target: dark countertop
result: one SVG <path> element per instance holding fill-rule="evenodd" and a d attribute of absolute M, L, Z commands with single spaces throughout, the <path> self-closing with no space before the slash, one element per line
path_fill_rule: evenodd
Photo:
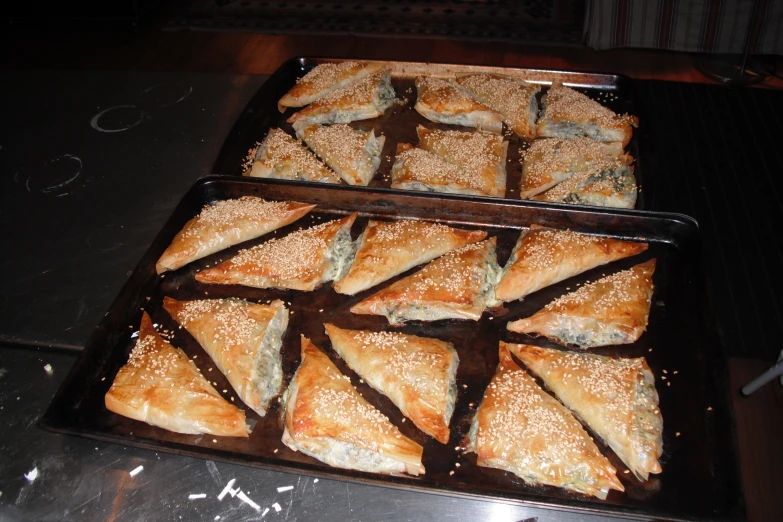
<path fill-rule="evenodd" d="M 4 73 L 0 80 L 6 108 L 0 139 L 0 160 L 3 171 L 0 222 L 9 237 L 0 273 L 0 429 L 0 520 L 243 520 L 261 515 L 230 495 L 221 502 L 215 498 L 230 479 L 263 509 L 277 502 L 282 511 L 271 510 L 264 519 L 343 521 L 362 520 L 598 520 L 598 517 L 389 489 L 268 471 L 136 449 L 46 432 L 35 426 L 81 348 L 176 203 L 196 178 L 208 172 L 226 133 L 264 77 L 182 74 L 53 72 Z M 38 476 L 32 483 L 23 476 L 37 467 Z M 188 494 L 206 493 L 206 499 L 188 500 Z M 131 478 L 129 472 L 141 464 L 145 470 Z M 276 487 L 294 485 L 293 491 L 278 493 Z M 43 369 L 48 363 L 54 369 L 51 376 Z"/>

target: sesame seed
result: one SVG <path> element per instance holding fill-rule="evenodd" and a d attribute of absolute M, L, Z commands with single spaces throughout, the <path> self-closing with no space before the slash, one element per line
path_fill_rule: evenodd
<path fill-rule="evenodd" d="M 287 179 L 325 182 L 330 183 L 340 183 L 340 178 L 330 169 L 319 161 L 306 147 L 282 130 L 273 127 L 262 144 L 262 154 L 256 162 L 261 166 Z"/>
<path fill-rule="evenodd" d="M 471 75 L 458 77 L 455 82 L 469 91 L 480 101 L 492 109 L 501 113 L 504 120 L 512 130 L 523 136 L 532 135 L 535 112 L 530 109 L 535 107 L 535 96 L 541 87 L 523 81 L 498 75 L 482 74 L 473 74 Z"/>

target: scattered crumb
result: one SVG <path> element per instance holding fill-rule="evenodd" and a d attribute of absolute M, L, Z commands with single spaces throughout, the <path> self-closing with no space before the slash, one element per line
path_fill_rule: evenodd
<path fill-rule="evenodd" d="M 320 480 L 317 478 L 316 478 L 314 479 L 314 483 L 316 483 Z"/>
<path fill-rule="evenodd" d="M 707 411 L 711 411 L 714 409 L 710 406 L 708 406 L 707 409 Z"/>
<path fill-rule="evenodd" d="M 198 494 L 189 494 L 188 499 L 190 500 L 201 499 L 206 498 L 207 495 L 205 493 L 202 493 Z"/>
<path fill-rule="evenodd" d="M 240 491 L 239 491 L 237 495 L 239 499 L 250 506 L 257 511 L 261 509 L 259 505 L 257 504 L 247 496 L 244 492 Z"/>
<path fill-rule="evenodd" d="M 37 478 L 39 473 L 36 465 L 30 472 L 24 474 L 25 480 L 26 478 L 29 482 L 33 482 Z"/>
<path fill-rule="evenodd" d="M 130 476 L 133 477 L 140 473 L 144 468 L 142 465 L 140 465 L 131 471 L 129 473 Z"/>
<path fill-rule="evenodd" d="M 101 381 L 105 381 L 105 377 L 103 377 L 102 376 Z"/>
<path fill-rule="evenodd" d="M 273 453 L 278 453 L 278 449 L 276 448 Z"/>
<path fill-rule="evenodd" d="M 272 506 L 276 512 L 280 512 L 282 509 L 280 505 L 277 502 L 272 505 Z"/>
<path fill-rule="evenodd" d="M 454 473 L 454 470 L 451 470 L 449 473 L 449 475 L 454 475 L 455 471 Z"/>
<path fill-rule="evenodd" d="M 677 437 L 678 437 L 682 434 L 680 432 L 676 432 L 675 435 Z"/>
<path fill-rule="evenodd" d="M 294 489 L 294 486 L 293 485 L 289 485 L 289 486 L 278 487 L 277 489 L 278 493 L 280 493 L 292 490 Z"/>
<path fill-rule="evenodd" d="M 454 449 L 455 451 L 459 451 L 461 449 L 460 446 L 456 446 Z"/>
<path fill-rule="evenodd" d="M 463 384 L 462 387 L 466 389 L 468 387 L 467 384 Z"/>
<path fill-rule="evenodd" d="M 262 514 L 261 516 L 262 518 L 266 516 L 265 515 L 269 512 L 269 508 L 265 508 L 265 509 Z"/>
<path fill-rule="evenodd" d="M 217 440 L 213 438 L 213 443 L 217 443 Z"/>
<path fill-rule="evenodd" d="M 402 419 L 402 423 L 405 423 L 406 422 L 406 418 L 404 416 Z"/>
<path fill-rule="evenodd" d="M 624 473 L 627 474 L 630 472 L 629 470 L 625 470 Z"/>
<path fill-rule="evenodd" d="M 455 464 L 456 467 L 460 467 L 462 465 L 458 462 L 456 463 Z"/>

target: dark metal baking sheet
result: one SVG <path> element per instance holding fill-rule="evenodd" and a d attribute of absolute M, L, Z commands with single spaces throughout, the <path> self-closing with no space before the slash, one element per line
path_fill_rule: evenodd
<path fill-rule="evenodd" d="M 352 187 L 327 187 L 272 180 L 240 179 L 214 176 L 199 180 L 182 200 L 95 331 L 41 422 L 50 430 L 151 449 L 279 470 L 444 494 L 523 503 L 580 512 L 682 520 L 740 518 L 743 514 L 734 429 L 725 360 L 705 311 L 700 273 L 700 243 L 696 222 L 684 216 L 626 211 L 609 212 L 573 207 L 563 209 L 490 198 L 448 198 L 437 202 L 425 195 L 380 189 L 372 193 Z M 450 320 L 427 324 L 414 321 L 399 330 L 453 342 L 459 354 L 458 395 L 449 444 L 444 446 L 419 432 L 387 399 L 360 382 L 332 350 L 321 324 L 328 321 L 347 328 L 390 329 L 384 318 L 351 315 L 349 305 L 379 289 L 372 289 L 353 297 L 337 295 L 328 285 L 312 293 L 197 284 L 192 274 L 251 245 L 355 210 L 361 213 L 352 231 L 356 238 L 369 218 L 392 220 L 404 217 L 436 220 L 465 228 L 482 228 L 498 238 L 498 260 L 504 264 L 521 229 L 533 223 L 650 242 L 645 254 L 601 267 L 528 296 L 524 301 L 506 304 L 506 309 L 484 314 L 479 322 Z M 663 472 L 644 483 L 637 482 L 609 449 L 599 443 L 602 452 L 610 458 L 626 488 L 626 493 L 611 492 L 606 502 L 552 487 L 530 486 L 509 473 L 475 466 L 475 456 L 457 450 L 467 432 L 469 421 L 497 364 L 498 340 L 553 346 L 548 341 L 506 332 L 506 321 L 531 314 L 555 297 L 584 282 L 652 258 L 659 259 L 648 331 L 633 345 L 596 349 L 597 353 L 627 357 L 646 357 L 656 376 L 664 422 Z M 184 349 L 227 399 L 242 404 L 198 344 L 166 314 L 160 305 L 164 294 L 179 299 L 239 297 L 258 302 L 279 298 L 290 304 L 290 322 L 282 349 L 286 386 L 298 365 L 300 332 L 311 338 L 352 380 L 362 394 L 407 435 L 423 445 L 426 474 L 420 477 L 393 477 L 332 468 L 283 446 L 278 403 L 262 418 L 246 410 L 255 427 L 249 439 L 181 435 L 109 413 L 102 399 L 133 345 L 132 333 L 138 329 L 142 308 L 150 312 L 154 322 L 174 333 L 173 344 Z M 268 236 L 225 250 L 161 277 L 155 274 L 155 262 L 180 228 L 207 203 L 243 195 L 318 203 L 311 215 Z"/>
<path fill-rule="evenodd" d="M 458 72 L 479 72 L 505 74 L 544 86 L 544 90 L 557 77 L 565 84 L 580 90 L 618 113 L 639 114 L 630 80 L 626 76 L 567 71 L 467 65 L 385 61 L 372 63 L 385 63 L 391 71 L 392 83 L 399 98 L 405 98 L 405 104 L 394 104 L 382 117 L 350 123 L 352 127 L 366 131 L 373 129 L 387 137 L 382 153 L 384 159 L 370 184 L 369 188 L 390 187 L 391 181 L 390 174 L 397 143 L 418 143 L 416 127 L 420 124 L 431 128 L 473 130 L 469 128 L 432 122 L 419 115 L 413 108 L 416 101 L 415 77 L 422 75 L 451 77 Z M 281 114 L 277 107 L 277 101 L 295 84 L 296 80 L 318 64 L 330 62 L 341 62 L 347 60 L 318 58 L 295 58 L 287 61 L 269 78 L 245 108 L 227 137 L 213 168 L 213 173 L 240 176 L 244 170 L 249 151 L 262 141 L 270 128 L 278 127 L 295 136 L 294 128 L 285 120 L 300 109 L 290 108 Z M 515 135 L 510 135 L 507 162 L 507 185 L 506 198 L 518 200 L 521 175 L 520 150 L 527 147 L 527 142 Z M 636 209 L 649 209 L 645 204 L 645 189 L 653 180 L 640 167 L 638 136 L 643 129 L 637 129 L 626 149 L 636 160 L 634 165 L 638 188 Z M 642 115 L 640 125 L 644 125 L 646 118 Z M 439 192 L 430 196 L 443 197 Z M 369 60 L 354 60 L 363 63 Z"/>

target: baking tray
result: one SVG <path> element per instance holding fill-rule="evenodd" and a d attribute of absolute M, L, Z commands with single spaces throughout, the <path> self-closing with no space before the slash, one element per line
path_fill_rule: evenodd
<path fill-rule="evenodd" d="M 415 128 L 419 125 L 446 130 L 475 130 L 471 128 L 435 123 L 424 118 L 413 109 L 416 99 L 415 77 L 423 75 L 449 77 L 459 72 L 475 72 L 503 74 L 541 85 L 546 88 L 555 78 L 597 100 L 619 114 L 626 113 L 640 115 L 640 125 L 626 149 L 636 160 L 634 164 L 638 188 L 636 209 L 646 209 L 645 192 L 651 189 L 652 177 L 641 168 L 639 136 L 643 134 L 646 118 L 637 104 L 630 79 L 622 75 L 553 70 L 412 62 L 353 60 L 362 63 L 382 63 L 391 70 L 392 82 L 398 97 L 406 100 L 404 104 L 394 104 L 382 117 L 350 123 L 352 127 L 366 131 L 373 130 L 386 136 L 380 168 L 369 184 L 369 189 L 390 186 L 393 161 L 398 143 L 419 143 Z M 318 64 L 343 62 L 347 60 L 324 58 L 300 58 L 289 59 L 277 69 L 259 89 L 243 111 L 225 141 L 212 171 L 216 174 L 241 176 L 250 151 L 264 138 L 270 128 L 278 127 L 295 136 L 294 128 L 285 120 L 300 108 L 290 108 L 281 114 L 277 107 L 278 100 L 295 84 L 296 80 Z M 527 147 L 528 141 L 513 135 L 505 137 L 509 140 L 507 163 L 507 185 L 506 198 L 518 199 L 521 175 L 520 150 Z M 434 197 L 449 197 L 448 193 L 429 193 Z"/>
<path fill-rule="evenodd" d="M 447 198 L 435 205 L 428 195 L 379 189 L 371 193 L 358 188 L 309 185 L 286 181 L 212 176 L 199 180 L 180 203 L 93 334 L 42 420 L 42 426 L 54 431 L 150 449 L 277 470 L 456 496 L 506 501 L 580 512 L 680 520 L 741 518 L 743 512 L 734 427 L 725 360 L 708 315 L 701 284 L 699 231 L 694 220 L 685 216 L 627 211 L 608 212 L 582 208 L 545 208 L 525 202 L 480 198 Z M 349 307 L 379 287 L 351 297 L 338 295 L 329 285 L 310 293 L 198 284 L 192 274 L 253 244 L 354 211 L 361 213 L 352 231 L 356 238 L 369 218 L 392 220 L 403 217 L 435 220 L 469 229 L 482 228 L 498 238 L 498 261 L 504 264 L 521 229 L 533 223 L 650 242 L 647 253 L 601 267 L 538 292 L 482 317 L 479 322 L 450 320 L 433 323 L 413 322 L 397 330 L 451 341 L 459 352 L 458 396 L 449 444 L 443 445 L 420 433 L 388 400 L 361 382 L 332 350 L 321 324 L 328 321 L 343 327 L 380 330 L 390 328 L 383 317 L 350 315 Z M 656 377 L 664 423 L 663 473 L 643 483 L 636 481 L 612 452 L 599 443 L 602 452 L 610 458 L 626 488 L 626 493 L 613 492 L 603 501 L 545 486 L 530 486 L 509 473 L 475 466 L 475 455 L 457 450 L 468 430 L 469 421 L 495 369 L 499 340 L 554 346 L 547 341 L 507 332 L 505 322 L 530 314 L 573 286 L 652 258 L 659 259 L 654 279 L 656 286 L 647 334 L 632 345 L 595 349 L 596 353 L 628 357 L 645 356 Z M 105 409 L 103 397 L 133 346 L 132 332 L 137 331 L 143 307 L 162 328 L 173 332 L 173 344 L 184 349 L 227 399 L 242 403 L 199 345 L 160 308 L 163 295 L 185 300 L 234 296 L 258 302 L 279 298 L 290 304 L 290 323 L 283 342 L 284 384 L 288 384 L 299 362 L 299 334 L 303 333 L 328 354 L 364 396 L 407 435 L 424 446 L 425 475 L 418 477 L 393 477 L 332 468 L 282 445 L 279 404 L 274 403 L 264 419 L 246 410 L 255 427 L 249 439 L 181 435 L 113 414 Z M 243 195 L 317 203 L 315 212 L 265 238 L 257 239 L 213 255 L 164 276 L 155 275 L 155 262 L 181 227 L 207 203 Z"/>

